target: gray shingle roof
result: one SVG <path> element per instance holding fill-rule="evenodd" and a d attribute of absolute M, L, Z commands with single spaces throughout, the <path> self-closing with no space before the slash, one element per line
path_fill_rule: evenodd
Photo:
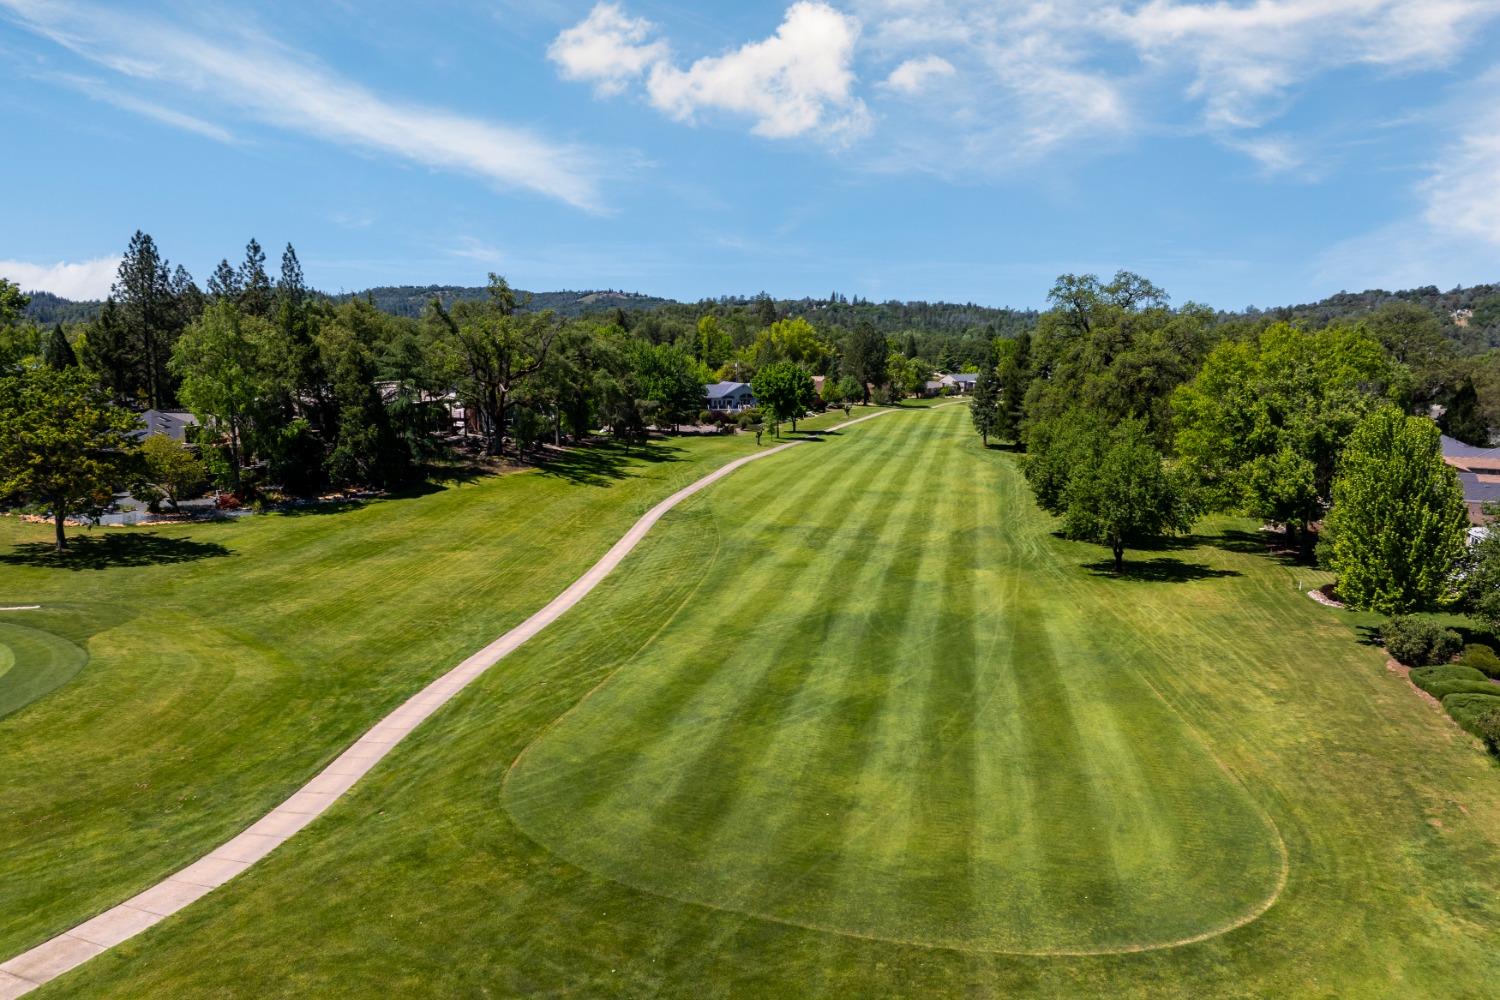
<path fill-rule="evenodd" d="M 730 381 L 724 381 L 705 386 L 705 396 L 710 399 L 716 399 L 738 394 L 742 392 L 751 392 L 750 387 L 747 383 Z"/>

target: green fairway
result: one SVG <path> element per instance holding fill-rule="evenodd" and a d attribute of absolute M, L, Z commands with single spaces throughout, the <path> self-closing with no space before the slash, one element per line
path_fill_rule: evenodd
<path fill-rule="evenodd" d="M 82 669 L 88 657 L 77 645 L 53 633 L 12 623 L 20 614 L 14 614 L 5 620 L 0 620 L 0 718 L 20 709 L 65 683 Z"/>
<path fill-rule="evenodd" d="M 677 507 L 597 591 L 457 697 L 309 828 L 225 888 L 50 985 L 39 996 L 579 995 L 714 996 L 1491 996 L 1500 967 L 1500 769 L 1358 637 L 1360 619 L 1314 604 L 1304 593 L 1328 577 L 1274 559 L 1245 522 L 1217 521 L 1183 543 L 1131 555 L 1132 574 L 1114 579 L 1101 549 L 1060 540 L 1032 503 L 1012 454 L 981 448 L 962 407 L 892 414 L 752 465 Z M 362 684 L 373 714 L 519 617 L 433 603 L 384 629 L 381 618 L 433 588 L 407 575 L 439 558 L 492 560 L 520 535 L 506 524 L 536 507 L 542 477 L 517 477 L 403 502 L 413 523 L 450 528 L 399 566 L 396 545 L 421 547 L 422 532 L 355 547 L 342 517 L 230 526 L 203 542 L 263 531 L 258 559 L 298 549 L 306 521 L 330 523 L 316 543 L 357 563 L 318 562 L 345 585 L 346 618 L 257 582 L 287 614 L 306 612 L 300 642 L 358 645 L 344 684 L 311 688 L 300 711 L 339 722 L 277 730 L 264 712 L 235 730 L 243 743 L 259 726 L 321 742 L 276 771 L 290 773 L 354 730 Z M 95 638 L 88 670 L 2 726 L 39 720 L 109 673 Z M 181 657 L 212 642 L 185 609 L 167 622 Z M 184 726 L 175 745 L 204 762 L 230 747 Z M 73 748 L 105 739 L 76 722 L 67 741 L 38 726 L 21 735 Z M 429 630 L 424 670 L 395 639 L 416 621 Z M 202 782 L 203 795 L 245 794 L 227 765 Z M 619 535 L 649 489 L 615 510 L 596 503 Z M 271 611 L 235 634 L 274 635 Z M 159 570 L 207 573 L 208 560 Z"/>
<path fill-rule="evenodd" d="M 1088 625 L 1088 604 L 1042 543 L 1050 525 L 1027 504 L 1013 475 L 967 489 L 943 442 L 953 423 L 935 418 L 832 462 L 800 483 L 742 483 L 718 499 L 715 512 L 741 529 L 722 539 L 710 574 L 743 566 L 724 595 L 687 604 L 644 655 L 530 746 L 507 778 L 505 805 L 522 830 L 561 856 L 624 883 L 679 898 L 812 927 L 892 940 L 987 951 L 1123 950 L 1197 936 L 1249 918 L 1273 900 L 1283 876 L 1282 844 L 1271 823 L 1152 688 Z"/>

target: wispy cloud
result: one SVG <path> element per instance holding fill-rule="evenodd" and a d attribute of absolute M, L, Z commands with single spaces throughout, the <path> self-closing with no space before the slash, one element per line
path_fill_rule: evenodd
<path fill-rule="evenodd" d="M 50 78 L 94 99 L 172 127 L 202 136 L 224 144 L 235 145 L 239 142 L 229 130 L 206 120 L 118 90 L 97 79 L 69 74 L 54 74 Z"/>
<path fill-rule="evenodd" d="M 599 187 L 602 169 L 596 156 L 576 145 L 551 141 L 529 130 L 452 112 L 445 109 L 383 97 L 317 63 L 313 58 L 227 19 L 212 34 L 104 6 L 35 0 L 0 0 L 0 6 L 19 25 L 143 86 L 178 90 L 261 122 L 337 144 L 391 155 L 427 167 L 473 174 L 506 189 L 524 188 L 592 211 L 603 207 Z M 204 122 L 194 119 L 169 122 L 202 133 Z M 145 114 L 143 99 L 126 97 L 139 105 L 130 109 Z"/>
<path fill-rule="evenodd" d="M 498 247 L 474 237 L 466 236 L 460 238 L 455 245 L 447 249 L 447 255 L 454 258 L 472 261 L 491 268 L 500 268 L 505 266 L 509 256 Z"/>
<path fill-rule="evenodd" d="M 11 280 L 27 292 L 44 291 L 70 299 L 104 299 L 108 294 L 122 258 L 116 255 L 78 262 L 60 262 L 48 265 L 12 260 L 0 260 L 0 276 Z"/>

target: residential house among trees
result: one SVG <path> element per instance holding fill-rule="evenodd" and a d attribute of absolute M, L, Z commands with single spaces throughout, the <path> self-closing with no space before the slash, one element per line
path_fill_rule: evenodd
<path fill-rule="evenodd" d="M 1457 470 L 1471 522 L 1477 525 L 1485 525 L 1490 519 L 1483 510 L 1486 504 L 1500 503 L 1500 448 L 1484 448 L 1468 445 L 1444 434 L 1441 439 L 1443 460 Z"/>
<path fill-rule="evenodd" d="M 712 384 L 705 387 L 707 409 L 714 412 L 736 413 L 756 405 L 750 385 L 742 382 L 726 381 Z"/>

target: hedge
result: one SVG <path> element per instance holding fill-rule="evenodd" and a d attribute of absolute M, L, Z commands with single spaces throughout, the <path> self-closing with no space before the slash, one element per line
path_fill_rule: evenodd
<path fill-rule="evenodd" d="M 1463 729 L 1484 740 L 1486 734 L 1480 728 L 1479 721 L 1485 714 L 1493 710 L 1500 710 L 1500 686 L 1496 686 L 1494 694 L 1472 693 L 1455 693 L 1442 698 L 1442 704 L 1444 708 Z"/>
<path fill-rule="evenodd" d="M 1500 657 L 1491 646 L 1481 644 L 1469 644 L 1465 646 L 1459 662 L 1477 669 L 1492 678 L 1500 678 Z"/>

